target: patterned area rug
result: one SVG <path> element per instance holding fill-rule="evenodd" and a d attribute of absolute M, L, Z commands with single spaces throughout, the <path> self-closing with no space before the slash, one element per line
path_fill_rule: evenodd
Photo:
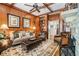
<path fill-rule="evenodd" d="M 21 46 L 21 45 L 16 46 L 12 47 L 9 48 L 1 53 L 1 56 L 52 56 L 53 53 L 51 52 L 53 52 L 55 47 L 57 47 L 53 44 L 52 40 L 45 40 L 47 41 L 42 41 L 40 45 L 39 45 L 35 48 L 34 48 L 28 52 L 25 51 L 27 50 L 23 50 Z"/>

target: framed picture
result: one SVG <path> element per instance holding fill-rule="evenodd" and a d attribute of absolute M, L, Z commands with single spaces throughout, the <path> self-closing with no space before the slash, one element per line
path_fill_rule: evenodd
<path fill-rule="evenodd" d="M 23 18 L 23 28 L 30 28 L 30 19 L 28 18 Z"/>
<path fill-rule="evenodd" d="M 12 14 L 8 14 L 8 27 L 20 27 L 20 17 Z"/>

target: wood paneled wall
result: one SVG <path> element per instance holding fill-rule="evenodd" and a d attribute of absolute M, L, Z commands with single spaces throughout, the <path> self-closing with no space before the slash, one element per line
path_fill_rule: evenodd
<path fill-rule="evenodd" d="M 33 26 L 36 26 L 36 29 L 37 33 L 40 32 L 39 21 L 39 17 L 32 15 L 28 13 L 25 13 L 11 7 L 1 4 L 0 5 L 0 26 L 3 24 L 7 24 L 8 23 L 7 14 L 8 13 L 15 15 L 20 16 L 20 28 L 9 28 L 9 31 L 15 31 L 20 30 L 24 30 L 29 31 L 27 30 L 31 31 L 33 30 L 33 28 L 32 30 Z M 30 18 L 30 20 L 31 24 L 29 25 L 31 25 L 30 28 L 23 28 L 22 21 L 22 19 L 23 17 Z M 35 20 L 37 20 L 35 23 L 34 25 L 34 21 Z M 0 31 L 2 31 L 1 29 Z"/>
<path fill-rule="evenodd" d="M 37 16 L 35 21 L 36 25 L 36 33 L 37 35 L 35 36 L 38 36 L 40 32 L 40 18 Z"/>
<path fill-rule="evenodd" d="M 60 18 L 60 14 L 52 14 L 54 15 L 49 15 L 49 20 L 59 20 Z"/>

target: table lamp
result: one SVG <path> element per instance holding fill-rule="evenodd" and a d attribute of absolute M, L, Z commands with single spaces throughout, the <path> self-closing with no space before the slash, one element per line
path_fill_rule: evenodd
<path fill-rule="evenodd" d="M 34 30 L 37 28 L 34 26 L 33 29 Z"/>
<path fill-rule="evenodd" d="M 7 25 L 6 24 L 2 24 L 0 28 L 0 29 L 4 30 L 3 31 L 5 35 L 6 30 L 9 29 Z"/>

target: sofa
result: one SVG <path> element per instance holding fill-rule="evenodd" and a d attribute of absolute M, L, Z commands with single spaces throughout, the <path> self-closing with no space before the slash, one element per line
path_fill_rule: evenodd
<path fill-rule="evenodd" d="M 23 31 L 17 31 L 10 33 L 10 38 L 13 42 L 12 45 L 16 45 L 21 44 L 23 40 L 28 40 L 30 37 L 32 40 L 32 37 L 35 37 L 35 34 L 31 32 L 27 31 L 29 32 Z"/>

